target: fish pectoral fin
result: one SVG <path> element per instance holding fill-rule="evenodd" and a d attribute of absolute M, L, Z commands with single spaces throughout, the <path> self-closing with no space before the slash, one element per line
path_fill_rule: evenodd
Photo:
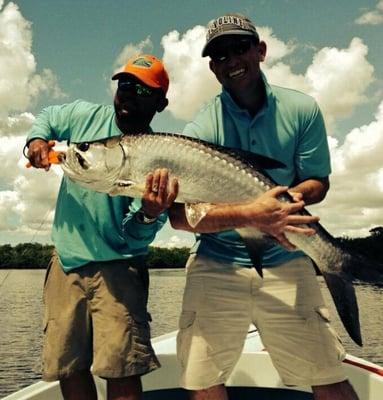
<path fill-rule="evenodd" d="M 144 191 L 144 185 L 140 184 L 136 184 L 135 182 L 128 180 L 121 180 L 121 179 L 117 181 L 109 192 L 109 195 L 113 196 L 117 196 L 120 195 L 141 198 Z"/>
<path fill-rule="evenodd" d="M 185 203 L 185 213 L 188 224 L 193 228 L 195 228 L 198 224 L 206 215 L 212 208 L 215 205 L 208 203 Z"/>
<path fill-rule="evenodd" d="M 261 232 L 253 228 L 238 228 L 236 230 L 241 237 L 245 245 L 248 252 L 249 257 L 252 262 L 254 267 L 257 271 L 261 278 L 263 277 L 262 264 L 262 256 L 265 250 L 270 247 L 273 243 L 273 241 L 270 237 L 266 236 Z"/>

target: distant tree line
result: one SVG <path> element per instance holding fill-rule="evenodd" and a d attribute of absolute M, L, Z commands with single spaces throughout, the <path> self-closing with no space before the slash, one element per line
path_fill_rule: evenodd
<path fill-rule="evenodd" d="M 54 245 L 46 245 L 38 243 L 21 243 L 14 246 L 9 245 L 11 244 L 0 245 L 0 269 L 35 269 L 46 268 L 52 255 L 54 249 Z M 169 248 L 150 247 L 147 262 L 149 268 L 181 268 L 185 266 L 189 252 L 189 248 L 185 247 L 181 248 Z"/>
<path fill-rule="evenodd" d="M 45 245 L 38 243 L 22 243 L 15 246 L 7 244 L 0 246 L 0 268 L 5 269 L 32 269 L 45 268 L 49 261 L 53 251 L 53 245 Z M 377 227 L 370 230 L 370 236 L 362 238 L 354 238 L 342 237 L 337 239 L 343 247 L 351 252 L 364 255 L 378 264 L 383 265 L 383 227 Z M 189 252 L 189 248 L 185 247 L 181 248 L 168 248 L 150 247 L 147 261 L 149 268 L 181 268 L 185 266 Z"/>

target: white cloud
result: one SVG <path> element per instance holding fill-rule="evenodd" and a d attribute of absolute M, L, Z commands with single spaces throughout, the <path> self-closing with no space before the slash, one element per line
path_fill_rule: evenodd
<path fill-rule="evenodd" d="M 365 93 L 367 88 L 373 80 L 374 67 L 367 60 L 368 49 L 361 39 L 357 38 L 352 39 L 348 48 L 340 49 L 333 47 L 325 47 L 314 54 L 312 62 L 303 73 L 297 75 L 283 59 L 287 56 L 293 54 L 298 46 L 292 42 L 284 42 L 276 37 L 271 28 L 267 27 L 259 27 L 260 36 L 268 45 L 267 55 L 262 67 L 270 83 L 303 91 L 313 96 L 320 104 L 330 130 L 336 120 L 350 115 L 357 106 L 366 101 Z M 176 31 L 172 31 L 163 37 L 162 42 L 164 49 L 164 61 L 169 73 L 171 82 L 168 96 L 170 101 L 168 109 L 177 119 L 190 120 L 201 106 L 219 92 L 220 86 L 208 66 L 208 58 L 201 58 L 200 53 L 205 41 L 205 28 L 201 26 L 196 26 L 182 35 Z"/>
<path fill-rule="evenodd" d="M 162 44 L 164 48 L 164 63 L 168 71 L 170 78 L 170 83 L 168 95 L 169 103 L 167 110 L 171 112 L 176 118 L 187 120 L 193 117 L 203 103 L 218 93 L 220 86 L 209 69 L 208 64 L 208 58 L 202 58 L 201 53 L 205 38 L 205 28 L 201 26 L 196 26 L 182 35 L 175 31 L 170 32 L 162 38 Z"/>
<path fill-rule="evenodd" d="M 38 231 L 47 232 L 50 228 L 61 172 L 25 169 L 25 160 L 21 155 L 26 133 L 35 117 L 25 111 L 33 99 L 46 90 L 56 88 L 54 74 L 48 70 L 36 75 L 36 64 L 31 49 L 31 32 L 29 23 L 25 21 L 14 4 L 9 2 L 2 10 L 0 1 L 0 161 L 3 170 L 0 179 L 0 230 L 34 234 Z M 330 137 L 333 168 L 330 191 L 324 203 L 312 209 L 322 216 L 323 225 L 335 234 L 346 234 L 352 236 L 368 233 L 368 229 L 383 224 L 383 168 L 380 160 L 383 149 L 383 102 L 371 123 L 351 130 L 342 144 Z M 270 82 L 298 89 L 313 95 L 320 103 L 325 115 L 331 123 L 351 113 L 356 106 L 365 101 L 365 90 L 373 80 L 373 68 L 367 60 L 367 47 L 359 38 L 354 38 L 346 49 L 327 47 L 317 51 L 307 69 L 300 74 L 296 74 L 286 60 L 286 56 L 293 54 L 297 45 L 277 39 L 270 28 L 258 28 L 268 45 L 268 57 L 262 66 Z M 173 31 L 163 37 L 164 62 L 169 72 L 171 82 L 169 90 L 170 110 L 176 118 L 190 119 L 203 103 L 219 92 L 219 85 L 208 66 L 208 59 L 199 57 L 204 42 L 205 28 L 197 26 L 183 34 Z M 168 232 L 166 237 L 160 235 L 154 244 L 167 247 L 191 246 L 191 239 L 184 232 L 174 233 Z M 116 62 L 116 67 L 121 65 L 132 55 L 143 52 L 150 52 L 151 42 L 149 38 L 136 45 L 130 44 L 124 48 Z M 8 45 L 14 39 L 14 46 Z M 21 113 L 15 114 L 18 109 Z"/>
<path fill-rule="evenodd" d="M 0 118 L 4 118 L 9 112 L 24 111 L 29 107 L 34 98 L 43 92 L 49 92 L 51 96 L 59 97 L 63 95 L 62 91 L 58 87 L 55 75 L 49 70 L 45 70 L 40 74 L 36 74 L 36 63 L 35 58 L 31 52 L 32 42 L 31 24 L 22 16 L 17 5 L 10 1 L 0 12 Z"/>
<path fill-rule="evenodd" d="M 45 69 L 38 73 L 35 58 L 32 52 L 32 37 L 31 24 L 22 16 L 17 5 L 11 2 L 7 3 L 4 8 L 1 0 L 0 5 L 0 163 L 2 167 L 2 173 L 0 179 L 0 229 L 3 235 L 8 232 L 19 233 L 35 234 L 44 221 L 52 222 L 53 208 L 60 178 L 56 172 L 45 173 L 41 170 L 26 169 L 26 161 L 22 154 L 26 135 L 35 117 L 27 111 L 36 97 L 47 91 L 52 98 L 64 96 L 58 85 L 56 77 L 51 70 Z M 42 230 L 50 229 L 49 222 Z"/>
<path fill-rule="evenodd" d="M 130 43 L 125 46 L 116 59 L 115 64 L 116 69 L 114 73 L 120 71 L 128 60 L 133 57 L 145 53 L 151 53 L 153 50 L 153 45 L 150 37 L 148 37 L 137 44 Z"/>
<path fill-rule="evenodd" d="M 361 39 L 354 38 L 347 49 L 340 49 L 327 47 L 322 49 L 315 55 L 312 63 L 307 70 L 306 74 L 306 78 L 310 87 L 309 93 L 318 101 L 328 122 L 331 123 L 338 118 L 350 115 L 356 106 L 366 101 L 365 92 L 368 86 L 372 83 L 374 68 L 367 60 L 368 49 Z"/>
<path fill-rule="evenodd" d="M 123 70 L 124 66 L 129 59 L 141 54 L 152 53 L 153 49 L 153 44 L 149 36 L 147 38 L 137 44 L 129 43 L 126 45 L 117 57 L 114 63 L 114 68 L 112 76 L 117 73 Z M 110 76 L 108 76 L 106 80 L 111 82 L 109 87 L 110 93 L 113 97 L 117 87 L 117 81 L 110 81 Z"/>
<path fill-rule="evenodd" d="M 181 237 L 177 234 L 175 234 L 166 239 L 160 239 L 156 240 L 153 242 L 153 246 L 167 248 L 173 248 L 190 247 L 194 240 L 190 238 L 187 238 Z"/>
<path fill-rule="evenodd" d="M 276 37 L 273 31 L 270 27 L 258 27 L 257 30 L 261 39 L 266 42 L 267 46 L 267 62 L 272 65 L 276 61 L 280 60 L 286 56 L 294 52 L 297 47 L 295 43 L 291 41 L 286 43 Z"/>
<path fill-rule="evenodd" d="M 378 25 L 383 24 L 383 0 L 380 0 L 376 6 L 374 10 L 367 11 L 355 20 L 355 23 L 361 25 Z"/>
<path fill-rule="evenodd" d="M 32 125 L 34 118 L 33 114 L 28 112 L 24 112 L 16 116 L 8 116 L 0 120 L 0 136 L 12 136 L 23 135 L 29 130 Z"/>
<path fill-rule="evenodd" d="M 382 196 L 383 174 L 380 160 L 383 153 L 382 109 L 381 105 L 374 121 L 368 125 L 351 130 L 342 146 L 334 138 L 329 137 L 332 155 L 333 171 L 330 191 L 325 202 L 312 208 L 321 215 L 323 224 L 333 233 L 337 235 L 345 234 L 350 236 L 367 235 L 369 229 L 378 225 L 383 225 L 383 200 Z M 365 92 L 374 79 L 374 67 L 367 61 L 368 48 L 360 38 L 353 38 L 347 48 L 326 47 L 318 50 L 314 53 L 311 64 L 300 74 L 295 73 L 284 58 L 294 53 L 297 47 L 293 42 L 286 43 L 276 38 L 272 30 L 265 28 L 257 28 L 268 45 L 268 53 L 262 68 L 271 83 L 300 90 L 313 96 L 319 103 L 323 111 L 330 132 L 333 125 L 340 119 L 349 116 L 357 106 L 367 101 Z M 220 91 L 213 73 L 208 69 L 207 60 L 199 56 L 204 43 L 205 28 L 197 26 L 182 35 L 174 30 L 163 38 L 164 59 L 170 72 L 172 90 L 170 94 L 171 105 L 168 109 L 177 117 L 188 121 L 202 104 Z"/>
<path fill-rule="evenodd" d="M 1 223 L 0 230 L 7 231 L 12 231 L 20 233 L 41 234 L 49 230 L 52 222 L 54 205 L 56 200 L 61 173 L 59 169 L 55 168 L 47 173 L 43 170 L 29 169 L 26 168 L 26 159 L 20 154 L 25 142 L 25 136 L 8 137 L 0 137 L 0 163 L 3 167 L 3 171 L 0 179 L 0 211 L 0 217 Z"/>
<path fill-rule="evenodd" d="M 347 135 L 342 146 L 333 138 L 330 143 L 333 171 L 331 178 L 331 188 L 324 202 L 311 208 L 321 216 L 323 225 L 336 235 L 359 236 L 365 236 L 372 227 L 383 226 L 383 169 L 382 165 L 383 143 L 383 101 L 379 106 L 375 116 L 375 120 L 368 124 L 354 129 Z"/>

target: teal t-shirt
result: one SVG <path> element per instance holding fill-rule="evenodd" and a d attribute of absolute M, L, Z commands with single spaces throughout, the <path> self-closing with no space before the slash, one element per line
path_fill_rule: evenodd
<path fill-rule="evenodd" d="M 262 109 L 253 117 L 245 110 L 240 108 L 225 89 L 200 110 L 194 120 L 186 125 L 183 132 L 185 135 L 228 147 L 240 149 L 260 154 L 282 162 L 286 167 L 266 171 L 277 184 L 290 186 L 295 182 L 305 180 L 312 177 L 322 178 L 327 176 L 331 173 L 328 145 L 326 131 L 322 115 L 318 106 L 312 97 L 297 91 L 268 84 L 263 75 L 266 90 L 266 101 Z M 245 246 L 237 232 L 231 230 L 217 233 L 205 234 L 198 234 L 196 244 L 191 251 L 219 260 L 248 266 L 252 265 Z M 266 267 L 276 265 L 303 255 L 300 251 L 289 252 L 278 244 L 266 250 L 262 257 L 262 264 Z"/>
<path fill-rule="evenodd" d="M 166 220 L 166 215 L 162 214 L 157 221 L 151 224 L 140 224 L 134 217 L 135 212 L 141 207 L 141 199 L 133 199 L 129 197 L 119 196 L 112 197 L 104 193 L 100 193 L 83 188 L 64 176 L 62 180 L 57 200 L 52 232 L 52 239 L 57 251 L 64 270 L 69 271 L 93 261 L 106 261 L 129 258 L 147 253 L 149 245 L 154 238 L 157 231 L 162 227 Z M 122 134 L 115 122 L 115 114 L 112 106 L 98 105 L 79 100 L 69 104 L 47 107 L 38 115 L 28 136 L 27 141 L 37 138 L 48 140 L 79 142 L 94 141 Z"/>

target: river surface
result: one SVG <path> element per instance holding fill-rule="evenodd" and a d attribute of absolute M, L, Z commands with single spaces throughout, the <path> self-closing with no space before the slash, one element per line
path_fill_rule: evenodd
<path fill-rule="evenodd" d="M 0 398 L 5 396 L 40 379 L 40 356 L 42 341 L 42 331 L 41 327 L 42 313 L 42 288 L 45 270 L 0 270 Z M 335 310 L 325 286 L 321 280 L 324 295 L 333 314 L 333 323 L 339 334 L 348 353 L 364 358 L 383 366 L 383 314 L 381 308 L 383 296 L 383 288 L 361 283 L 355 285 L 358 297 L 364 347 L 360 348 L 349 339 L 336 314 Z M 162 269 L 150 271 L 151 279 L 151 288 L 149 300 L 149 310 L 153 316 L 152 329 L 152 336 L 156 336 L 176 329 L 181 303 L 183 288 L 185 281 L 183 269 L 177 270 Z"/>

